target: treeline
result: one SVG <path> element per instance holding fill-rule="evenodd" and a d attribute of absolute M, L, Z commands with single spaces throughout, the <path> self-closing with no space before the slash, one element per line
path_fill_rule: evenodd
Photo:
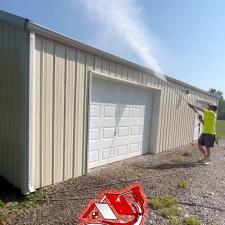
<path fill-rule="evenodd" d="M 223 96 L 223 92 L 219 91 L 220 90 L 212 89 L 212 88 L 208 91 L 211 93 L 217 96 L 218 98 L 218 108 L 217 117 L 218 115 L 217 119 L 220 120 L 225 120 L 225 100 Z"/>

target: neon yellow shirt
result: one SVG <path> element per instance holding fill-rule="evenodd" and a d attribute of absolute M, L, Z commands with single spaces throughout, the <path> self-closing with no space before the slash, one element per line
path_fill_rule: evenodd
<path fill-rule="evenodd" d="M 202 133 L 207 134 L 211 134 L 215 135 L 216 133 L 216 122 L 217 114 L 213 111 L 205 109 L 203 109 L 204 118 L 204 122 L 203 129 Z"/>

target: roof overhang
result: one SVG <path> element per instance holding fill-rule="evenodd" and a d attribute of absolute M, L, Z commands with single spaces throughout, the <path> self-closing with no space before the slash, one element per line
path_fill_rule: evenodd
<path fill-rule="evenodd" d="M 38 34 L 55 40 L 66 44 L 95 55 L 106 58 L 115 62 L 123 64 L 132 68 L 156 77 L 158 80 L 158 74 L 154 71 L 150 69 L 143 66 L 122 58 L 106 52 L 86 44 L 76 40 L 63 34 L 59 33 L 33 22 L 28 19 L 8 13 L 0 10 L 0 19 L 4 20 L 26 30 L 32 31 Z M 166 75 L 165 78 L 166 76 L 167 81 L 181 85 L 193 90 L 197 91 L 201 93 L 212 97 L 217 98 L 216 96 L 211 93 L 184 82 L 178 80 Z"/>

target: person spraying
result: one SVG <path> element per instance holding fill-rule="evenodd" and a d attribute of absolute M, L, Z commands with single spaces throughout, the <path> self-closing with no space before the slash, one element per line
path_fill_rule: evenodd
<path fill-rule="evenodd" d="M 199 160 L 201 163 L 208 165 L 211 159 L 211 148 L 215 147 L 214 146 L 216 131 L 216 120 L 217 116 L 216 112 L 217 110 L 217 106 L 215 105 L 210 104 L 208 105 L 208 109 L 204 109 L 199 107 L 197 107 L 189 103 L 188 102 L 189 107 L 193 109 L 196 113 L 196 110 L 200 111 L 203 113 L 204 117 L 204 119 L 202 119 L 203 129 L 202 133 L 199 138 L 198 141 L 198 147 L 200 151 L 203 155 L 204 156 L 203 159 Z"/>

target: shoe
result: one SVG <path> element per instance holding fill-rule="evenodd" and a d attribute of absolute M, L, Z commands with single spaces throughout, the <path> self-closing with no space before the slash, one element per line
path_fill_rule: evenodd
<path fill-rule="evenodd" d="M 211 159 L 210 157 L 204 157 L 203 159 L 199 160 L 199 162 L 205 165 L 208 165 L 210 163 Z"/>

